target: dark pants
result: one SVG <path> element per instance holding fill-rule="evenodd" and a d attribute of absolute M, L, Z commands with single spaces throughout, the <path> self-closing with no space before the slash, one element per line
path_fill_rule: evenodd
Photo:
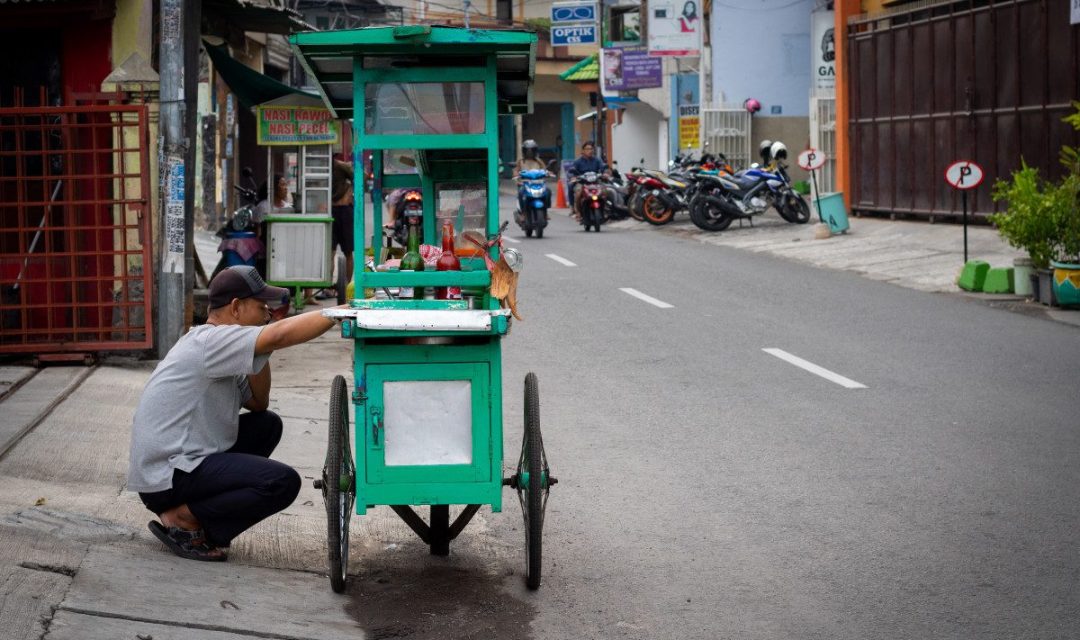
<path fill-rule="evenodd" d="M 282 422 L 278 415 L 269 411 L 242 414 L 239 418 L 239 433 L 237 443 L 227 452 L 209 455 L 190 473 L 174 469 L 173 488 L 160 492 L 139 494 L 145 505 L 156 515 L 185 503 L 203 527 L 208 541 L 217 546 L 229 546 L 234 538 L 263 519 L 288 507 L 298 495 L 302 479 L 293 468 L 268 458 L 279 442 L 282 434 Z"/>

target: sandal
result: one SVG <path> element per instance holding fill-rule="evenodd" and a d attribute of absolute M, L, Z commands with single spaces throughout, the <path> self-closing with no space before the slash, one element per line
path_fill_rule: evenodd
<path fill-rule="evenodd" d="M 202 530 L 188 530 L 177 527 L 166 527 L 156 521 L 150 521 L 147 526 L 151 532 L 174 553 L 182 558 L 202 561 L 217 562 L 227 561 L 227 554 L 221 549 L 206 542 L 205 535 Z"/>

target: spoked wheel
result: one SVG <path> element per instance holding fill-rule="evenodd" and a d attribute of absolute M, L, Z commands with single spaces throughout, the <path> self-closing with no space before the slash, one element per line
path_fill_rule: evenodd
<path fill-rule="evenodd" d="M 540 429 L 538 383 L 536 375 L 530 372 L 525 378 L 524 409 L 525 426 L 522 448 L 517 467 L 514 484 L 523 512 L 526 536 L 526 584 L 529 589 L 538 589 L 541 583 L 542 547 L 542 530 L 549 488 L 557 482 L 550 475 Z"/>
<path fill-rule="evenodd" d="M 329 437 L 327 455 L 322 472 L 321 487 L 327 513 L 328 526 L 329 568 L 331 586 L 335 592 L 342 593 L 345 589 L 348 563 L 349 527 L 355 499 L 355 467 L 350 444 L 348 389 L 344 377 L 339 375 L 334 378 L 332 385 L 329 418 Z"/>
<path fill-rule="evenodd" d="M 665 206 L 659 197 L 651 194 L 645 197 L 642 208 L 644 219 L 651 224 L 656 225 L 663 225 L 671 222 L 674 216 L 674 209 Z"/>
<path fill-rule="evenodd" d="M 351 278 L 351 274 L 346 274 L 346 258 L 341 254 L 336 260 L 337 276 L 336 281 L 337 295 L 336 297 L 338 306 L 346 303 L 346 290 L 348 283 Z"/>

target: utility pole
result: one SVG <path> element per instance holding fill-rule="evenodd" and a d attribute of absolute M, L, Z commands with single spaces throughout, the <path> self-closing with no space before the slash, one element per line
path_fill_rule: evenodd
<path fill-rule="evenodd" d="M 200 21 L 199 0 L 160 0 L 160 34 L 159 55 L 160 63 L 159 212 L 159 231 L 156 308 L 157 318 L 157 355 L 162 358 L 179 339 L 190 316 L 190 306 L 187 294 L 193 286 L 193 189 L 188 189 L 188 180 L 194 186 L 194 140 L 195 109 L 188 110 L 187 105 L 194 105 L 194 91 L 197 81 L 197 40 Z"/>

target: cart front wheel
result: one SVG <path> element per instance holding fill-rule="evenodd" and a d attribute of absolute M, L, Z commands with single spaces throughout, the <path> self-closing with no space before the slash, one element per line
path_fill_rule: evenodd
<path fill-rule="evenodd" d="M 545 453 L 540 429 L 538 383 L 536 375 L 530 372 L 525 379 L 524 404 L 525 428 L 521 454 L 518 462 L 515 486 L 522 508 L 525 523 L 526 539 L 526 584 L 529 589 L 538 589 L 541 583 L 542 549 L 542 531 L 547 499 L 552 482 Z"/>
<path fill-rule="evenodd" d="M 328 554 L 331 588 L 339 594 L 345 590 L 348 562 L 349 526 L 355 499 L 355 469 L 350 443 L 348 390 L 344 377 L 339 375 L 333 379 L 330 402 L 328 450 L 322 473 L 321 486 L 327 513 L 328 527 Z"/>

